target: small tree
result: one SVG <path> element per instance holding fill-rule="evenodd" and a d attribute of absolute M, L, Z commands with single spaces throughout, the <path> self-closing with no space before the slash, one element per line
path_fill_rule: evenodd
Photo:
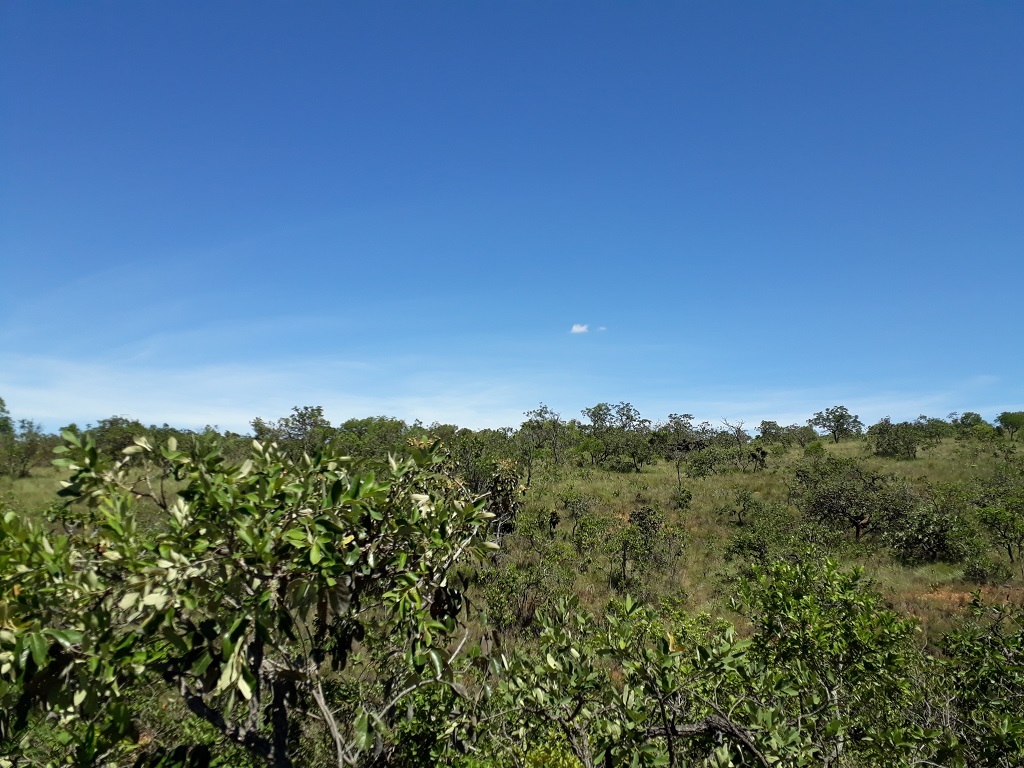
<path fill-rule="evenodd" d="M 906 485 L 871 471 L 854 460 L 825 456 L 810 461 L 797 469 L 794 493 L 798 506 L 809 516 L 819 522 L 843 528 L 852 528 L 858 541 L 868 532 L 883 530 L 899 523 L 914 505 L 915 499 Z"/>
<path fill-rule="evenodd" d="M 692 421 L 693 414 L 673 414 L 669 415 L 667 422 L 659 426 L 657 430 L 658 438 L 665 458 L 674 464 L 677 476 L 677 493 L 681 494 L 684 490 L 682 484 L 682 466 L 690 452 L 695 449 L 695 434 Z"/>
<path fill-rule="evenodd" d="M 105 419 L 101 419 L 95 426 L 88 426 L 87 431 L 97 450 L 101 454 L 112 460 L 122 459 L 122 451 L 132 445 L 135 438 L 145 436 L 147 431 L 144 425 L 138 421 L 122 415 L 116 415 Z"/>
<path fill-rule="evenodd" d="M 808 421 L 809 425 L 830 434 L 835 444 L 845 437 L 862 434 L 863 424 L 857 415 L 851 414 L 845 406 L 834 406 L 822 412 L 818 412 Z"/>
<path fill-rule="evenodd" d="M 1018 411 L 1016 412 L 1003 412 L 997 417 L 996 422 L 1012 441 L 1014 440 L 1017 432 L 1024 428 L 1024 411 Z"/>
<path fill-rule="evenodd" d="M 44 461 L 44 455 L 53 444 L 43 432 L 40 424 L 28 419 L 19 419 L 14 434 L 0 435 L 0 473 L 7 473 L 14 477 L 27 477 L 32 467 Z"/>
<path fill-rule="evenodd" d="M 618 435 L 618 451 L 627 458 L 632 469 L 639 473 L 644 465 L 653 463 L 655 459 L 655 453 L 651 420 L 642 417 L 637 409 L 627 402 L 620 402 L 615 408 L 615 424 Z"/>
<path fill-rule="evenodd" d="M 895 524 L 888 526 L 885 532 L 885 538 L 902 561 L 912 564 L 941 561 L 957 563 L 980 554 L 980 546 L 971 511 L 973 496 L 966 485 L 953 483 L 925 489 L 919 503 L 914 506 Z"/>
<path fill-rule="evenodd" d="M 321 406 L 292 407 L 292 414 L 272 422 L 266 422 L 259 418 L 254 419 L 251 424 L 255 438 L 264 443 L 276 442 L 293 458 L 297 459 L 304 454 L 312 455 L 318 451 L 324 450 L 334 433 L 334 429 L 325 417 Z"/>
<path fill-rule="evenodd" d="M 801 448 L 805 448 L 811 443 L 818 440 L 818 435 L 814 428 L 808 424 L 801 425 L 793 424 L 782 429 L 786 436 L 797 443 Z"/>
<path fill-rule="evenodd" d="M 628 525 L 619 530 L 618 553 L 621 557 L 619 586 L 624 587 L 629 583 L 627 565 L 632 562 L 635 570 L 641 570 L 659 561 L 662 557 L 661 546 L 665 521 L 663 513 L 652 505 L 642 504 L 630 512 Z"/>
<path fill-rule="evenodd" d="M 1018 505 L 995 506 L 982 508 L 978 513 L 978 518 L 986 529 L 995 544 L 1005 551 L 1011 563 L 1021 560 L 1024 553 L 1024 504 Z"/>

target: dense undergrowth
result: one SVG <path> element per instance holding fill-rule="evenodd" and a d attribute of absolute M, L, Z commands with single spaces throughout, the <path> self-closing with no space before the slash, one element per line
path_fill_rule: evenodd
<path fill-rule="evenodd" d="M 1020 765 L 1024 759 L 1024 572 L 1024 464 L 1012 435 L 972 418 L 880 425 L 821 441 L 805 428 L 763 424 L 755 441 L 738 424 L 715 430 L 678 416 L 657 427 L 623 405 L 587 410 L 590 424 L 566 423 L 542 407 L 518 430 L 476 432 L 369 418 L 333 428 L 313 408 L 274 423 L 253 422 L 259 445 L 238 436 L 149 428 L 119 419 L 65 434 L 61 467 L 32 463 L 0 481 L 0 760 L 12 765 L 601 765 Z"/>

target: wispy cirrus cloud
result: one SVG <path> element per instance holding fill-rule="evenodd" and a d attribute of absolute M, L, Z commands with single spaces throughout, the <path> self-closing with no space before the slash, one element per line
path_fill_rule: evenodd
<path fill-rule="evenodd" d="M 570 333 L 573 334 L 583 334 L 589 332 L 589 325 L 576 323 L 572 327 Z"/>

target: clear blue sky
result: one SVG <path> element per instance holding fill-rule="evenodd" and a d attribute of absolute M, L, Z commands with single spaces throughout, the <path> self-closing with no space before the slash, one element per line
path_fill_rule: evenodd
<path fill-rule="evenodd" d="M 824 407 L 844 403 L 866 420 L 1024 409 L 1024 3 L 1010 2 L 617 2 L 127 2 L 61 3 L 14 0 L 0 5 L 0 391 L 14 417 L 33 417 L 51 429 L 122 413 L 149 422 L 245 428 L 250 418 L 284 416 L 293 405 L 322 404 L 331 420 L 383 414 L 476 427 L 518 424 L 541 400 L 570 418 L 596 402 L 629 400 L 651 419 L 688 411 L 701 418 L 800 421 Z"/>

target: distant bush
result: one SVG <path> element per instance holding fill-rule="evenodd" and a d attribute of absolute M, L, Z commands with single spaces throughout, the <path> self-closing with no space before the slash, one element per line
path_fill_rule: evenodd
<path fill-rule="evenodd" d="M 692 503 L 693 495 L 691 491 L 685 488 L 677 488 L 672 491 L 671 498 L 672 504 L 675 509 L 683 511 L 688 509 Z"/>
<path fill-rule="evenodd" d="M 964 569 L 964 578 L 972 583 L 979 584 L 999 583 L 1008 580 L 1011 575 L 1009 567 L 1004 563 L 995 559 L 983 553 L 974 556 L 966 562 Z"/>
<path fill-rule="evenodd" d="M 962 562 L 975 556 L 984 549 L 974 519 L 971 490 L 963 484 L 954 483 L 925 488 L 919 503 L 897 519 L 889 522 L 884 534 L 886 540 L 901 560 L 909 564 L 942 561 L 952 563 Z"/>
<path fill-rule="evenodd" d="M 826 455 L 826 450 L 823 442 L 819 439 L 816 439 L 809 442 L 804 448 L 804 456 L 808 458 L 818 458 Z"/>
<path fill-rule="evenodd" d="M 928 438 L 925 432 L 916 424 L 908 422 L 894 423 L 886 416 L 879 422 L 868 429 L 868 438 L 874 449 L 874 453 L 879 456 L 910 460 L 915 459 L 918 448 L 924 444 Z"/>

